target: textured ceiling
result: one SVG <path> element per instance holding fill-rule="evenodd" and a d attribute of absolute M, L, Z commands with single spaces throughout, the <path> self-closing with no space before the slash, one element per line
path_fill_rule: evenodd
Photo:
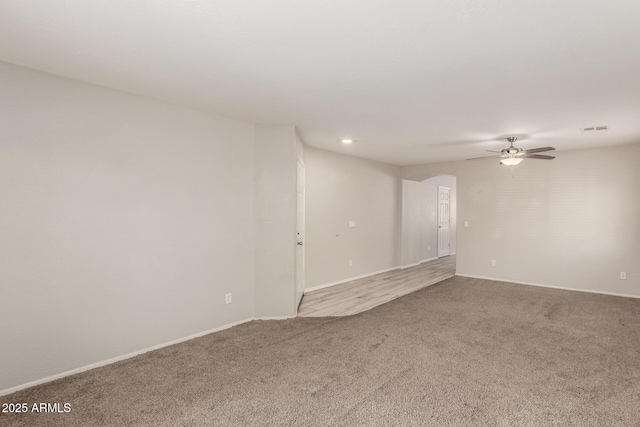
<path fill-rule="evenodd" d="M 272 0 L 268 1 L 224 0 L 96 0 L 16 1 L 0 0 L 0 60 L 253 122 L 296 125 L 304 141 L 309 145 L 395 164 L 410 164 L 477 157 L 487 149 L 500 149 L 507 143 L 495 139 L 513 134 L 520 135 L 522 148 L 553 145 L 559 150 L 640 142 L 640 2 L 633 0 L 526 0 L 383 1 L 379 0 Z M 607 132 L 581 133 L 580 127 L 609 125 Z M 348 136 L 358 141 L 345 147 L 336 140 Z"/>

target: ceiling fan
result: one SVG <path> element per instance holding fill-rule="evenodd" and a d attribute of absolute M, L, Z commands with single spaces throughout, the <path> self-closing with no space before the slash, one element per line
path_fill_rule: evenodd
<path fill-rule="evenodd" d="M 537 153 L 556 150 L 552 147 L 544 147 L 529 149 L 526 150 L 518 147 L 514 147 L 514 143 L 517 139 L 517 137 L 508 137 L 507 140 L 510 144 L 510 146 L 500 151 L 487 150 L 488 152 L 499 153 L 497 157 L 501 159 L 499 163 L 509 166 L 514 166 L 520 164 L 524 158 L 551 160 L 555 158 L 555 156 L 536 154 Z M 483 157 L 479 157 L 466 160 L 469 160 L 487 158 L 487 156 Z"/>

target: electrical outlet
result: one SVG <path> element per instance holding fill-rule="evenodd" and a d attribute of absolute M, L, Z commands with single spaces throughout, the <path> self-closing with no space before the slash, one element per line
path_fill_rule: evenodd
<path fill-rule="evenodd" d="M 626 272 L 620 272 L 620 279 L 625 280 L 627 279 L 626 274 Z"/>
<path fill-rule="evenodd" d="M 232 303 L 232 294 L 230 293 L 226 294 L 225 295 L 225 304 L 229 304 Z"/>
<path fill-rule="evenodd" d="M 349 267 L 352 267 L 353 266 L 353 262 L 354 261 L 350 260 L 348 262 Z"/>
<path fill-rule="evenodd" d="M 496 260 L 492 260 L 491 262 L 491 266 L 494 267 L 496 266 Z"/>

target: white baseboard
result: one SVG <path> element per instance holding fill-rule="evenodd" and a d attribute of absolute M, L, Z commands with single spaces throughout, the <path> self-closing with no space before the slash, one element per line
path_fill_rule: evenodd
<path fill-rule="evenodd" d="M 297 316 L 293 315 L 295 316 L 276 316 L 266 317 L 262 317 L 251 319 L 252 320 L 286 320 L 295 318 Z"/>
<path fill-rule="evenodd" d="M 111 364 L 134 357 L 138 355 L 186 341 L 220 331 L 245 323 L 256 320 L 286 319 L 291 317 L 275 317 L 273 318 L 251 318 L 234 322 L 226 325 L 191 335 L 164 343 L 126 354 L 101 361 L 77 368 L 54 375 L 2 390 L 0 390 L 0 396 L 6 395 L 31 387 L 53 381 L 65 377 L 96 368 Z"/>
<path fill-rule="evenodd" d="M 424 259 L 416 263 L 405 265 L 404 265 L 398 268 L 403 269 L 413 267 L 420 265 L 424 263 L 433 261 L 439 259 L 439 257 L 434 257 L 430 258 Z"/>
<path fill-rule="evenodd" d="M 403 265 L 398 268 L 403 269 L 414 267 L 417 266 L 421 264 L 421 262 L 419 262 L 415 263 L 406 265 Z"/>
<path fill-rule="evenodd" d="M 489 277 L 473 275 L 462 274 L 456 273 L 456 276 L 479 279 L 503 282 L 507 283 L 511 283 L 523 285 L 532 286 L 555 289 L 588 293 L 599 294 L 622 297 L 633 298 L 640 298 L 640 295 L 626 294 L 617 293 L 578 288 L 563 287 L 550 285 L 546 285 L 537 283 L 520 281 Z"/>
<path fill-rule="evenodd" d="M 312 287 L 305 289 L 304 293 L 306 293 L 326 288 L 330 287 L 344 283 L 368 277 L 379 274 L 398 269 L 404 267 L 393 267 L 386 269 L 377 271 L 345 279 Z"/>

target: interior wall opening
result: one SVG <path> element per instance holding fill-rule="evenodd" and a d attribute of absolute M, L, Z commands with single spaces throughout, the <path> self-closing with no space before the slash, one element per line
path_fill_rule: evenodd
<path fill-rule="evenodd" d="M 402 186 L 401 244 L 400 264 L 403 268 L 430 261 L 447 256 L 456 255 L 457 213 L 456 177 L 452 175 L 437 175 L 420 181 L 403 179 Z"/>

